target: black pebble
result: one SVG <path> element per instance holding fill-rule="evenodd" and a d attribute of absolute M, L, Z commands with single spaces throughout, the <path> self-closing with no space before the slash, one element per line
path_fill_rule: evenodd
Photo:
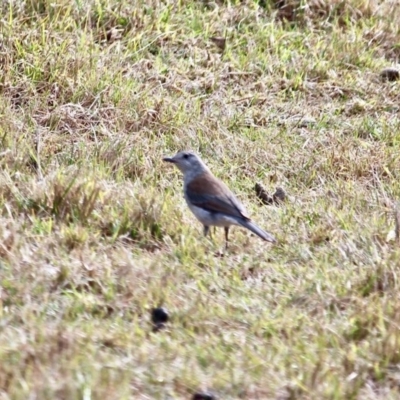
<path fill-rule="evenodd" d="M 399 80 L 400 78 L 400 71 L 395 68 L 385 68 L 385 69 L 381 71 L 380 76 L 382 80 L 393 81 Z"/>
<path fill-rule="evenodd" d="M 157 307 L 159 308 L 154 308 L 152 309 L 151 318 L 153 324 L 158 325 L 167 323 L 169 319 L 169 315 L 167 310 L 166 309 L 162 307 Z"/>
<path fill-rule="evenodd" d="M 210 393 L 206 392 L 198 392 L 193 395 L 192 400 L 217 400 L 216 396 Z"/>

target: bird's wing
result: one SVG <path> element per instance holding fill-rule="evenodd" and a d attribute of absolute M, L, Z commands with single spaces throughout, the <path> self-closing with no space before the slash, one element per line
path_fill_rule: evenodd
<path fill-rule="evenodd" d="M 206 172 L 196 178 L 186 186 L 186 195 L 191 203 L 196 206 L 212 212 L 219 212 L 227 215 L 241 218 L 250 219 L 245 208 L 236 198 L 224 183 L 215 178 L 214 176 Z"/>

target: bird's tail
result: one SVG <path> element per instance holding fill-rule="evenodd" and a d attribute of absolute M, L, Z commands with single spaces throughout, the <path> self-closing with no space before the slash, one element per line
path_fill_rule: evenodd
<path fill-rule="evenodd" d="M 254 223 L 252 221 L 246 220 L 241 220 L 240 223 L 242 226 L 248 229 L 258 236 L 264 240 L 269 242 L 276 243 L 277 241 L 274 237 L 274 236 L 267 232 L 263 230 Z"/>

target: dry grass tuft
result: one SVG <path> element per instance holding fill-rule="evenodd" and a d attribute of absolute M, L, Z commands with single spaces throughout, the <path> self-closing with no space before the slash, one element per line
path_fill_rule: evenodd
<path fill-rule="evenodd" d="M 186 399 L 198 392 L 214 392 L 219 398 L 276 399 L 336 398 L 341 399 L 397 399 L 399 379 L 399 219 L 397 206 L 400 196 L 398 82 L 382 72 L 398 70 L 400 14 L 395 1 L 322 0 L 310 1 L 115 1 L 22 0 L 1 3 L 0 96 L 0 399 L 50 398 Z M 233 229 L 229 254 L 217 258 L 224 234 L 218 230 L 213 241 L 202 237 L 201 227 L 184 205 L 180 174 L 162 163 L 162 157 L 189 148 L 201 153 L 210 168 L 236 192 L 260 226 L 265 226 L 280 242 L 271 247 L 241 228 Z M 170 317 L 165 329 L 155 330 L 150 316 L 155 307 L 167 307 Z"/>

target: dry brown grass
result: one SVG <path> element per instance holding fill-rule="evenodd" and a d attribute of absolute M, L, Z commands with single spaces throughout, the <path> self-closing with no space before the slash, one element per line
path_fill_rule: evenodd
<path fill-rule="evenodd" d="M 384 67 L 397 66 L 400 18 L 395 1 L 231 2 L 122 1 L 82 2 L 29 0 L 1 4 L 0 198 L 0 399 L 189 399 L 197 389 L 210 389 L 223 399 L 397 399 L 399 383 L 399 266 L 398 227 L 393 216 L 400 194 L 399 83 L 381 80 L 379 73 Z M 224 258 L 214 257 L 222 242 L 222 232 L 217 232 L 214 242 L 203 239 L 200 227 L 183 203 L 179 173 L 161 163 L 162 157 L 187 147 L 200 152 L 212 170 L 232 187 L 259 223 L 279 238 L 279 245 L 268 246 L 241 229 L 234 230 L 231 249 Z M 287 194 L 286 202 L 267 206 L 259 204 L 253 187 L 259 182 L 269 194 L 282 186 Z M 149 319 L 152 307 L 167 306 L 172 317 L 165 330 L 154 333 Z M 215 37 L 226 39 L 224 48 L 215 44 Z"/>

